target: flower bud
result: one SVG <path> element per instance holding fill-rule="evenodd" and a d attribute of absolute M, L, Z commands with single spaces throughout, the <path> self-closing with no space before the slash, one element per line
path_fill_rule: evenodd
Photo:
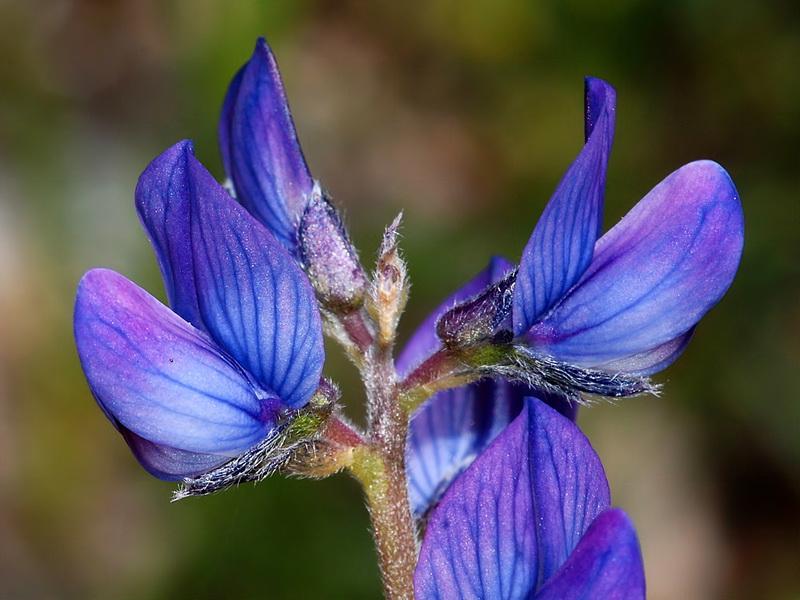
<path fill-rule="evenodd" d="M 369 307 L 378 325 L 378 338 L 382 346 L 387 347 L 391 345 L 395 339 L 397 325 L 401 314 L 405 307 L 408 296 L 409 285 L 407 277 L 407 269 L 404 261 L 400 255 L 398 244 L 399 230 L 402 214 L 399 214 L 385 232 L 378 257 L 372 288 L 372 306 Z"/>

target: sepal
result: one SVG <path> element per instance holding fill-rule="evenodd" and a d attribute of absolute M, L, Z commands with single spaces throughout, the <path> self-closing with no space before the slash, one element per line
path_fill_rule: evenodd
<path fill-rule="evenodd" d="M 194 477 L 183 478 L 182 486 L 174 493 L 173 500 L 179 500 L 187 497 L 211 494 L 241 483 L 261 480 L 277 472 L 286 470 L 303 453 L 308 453 L 321 438 L 328 423 L 334 414 L 338 397 L 338 390 L 330 381 L 322 379 L 317 390 L 306 405 L 299 409 L 286 411 L 282 419 L 260 443 L 210 472 Z M 322 468 L 318 455 L 316 469 Z M 342 464 L 336 470 L 346 465 Z"/>
<path fill-rule="evenodd" d="M 517 271 L 513 270 L 473 298 L 457 305 L 443 314 L 436 324 L 437 334 L 446 348 L 455 351 L 463 350 L 482 342 L 493 344 L 504 344 L 510 342 L 513 336 L 511 329 L 511 312 L 513 292 Z"/>
<path fill-rule="evenodd" d="M 294 476 L 318 479 L 326 477 L 348 467 L 353 462 L 353 447 L 325 439 L 303 441 L 295 445 L 282 469 L 283 474 Z"/>
<path fill-rule="evenodd" d="M 304 212 L 298 228 L 298 250 L 301 263 L 304 267 L 323 307 L 335 313 L 349 312 L 361 305 L 368 287 L 367 277 L 338 213 L 321 191 L 316 182 L 311 198 Z"/>
<path fill-rule="evenodd" d="M 650 393 L 658 393 L 659 386 L 651 382 L 648 377 L 623 375 L 618 372 L 610 373 L 604 370 L 582 367 L 559 361 L 543 355 L 537 355 L 527 346 L 515 345 L 504 361 L 487 367 L 488 371 L 506 376 L 511 379 L 523 381 L 534 387 L 567 397 L 583 403 L 582 394 L 614 398 L 628 397 Z"/>
<path fill-rule="evenodd" d="M 260 443 L 215 469 L 196 477 L 187 477 L 183 479 L 182 484 L 173 494 L 173 502 L 192 496 L 200 496 L 218 492 L 235 485 L 252 481 L 259 481 L 279 471 L 288 459 L 290 449 L 286 445 L 285 431 L 290 421 L 285 421 L 275 428 Z"/>
<path fill-rule="evenodd" d="M 508 260 L 501 256 L 493 256 L 486 267 L 442 302 L 422 323 L 411 336 L 396 360 L 396 370 L 401 377 L 405 377 L 429 358 L 442 348 L 442 342 L 436 331 L 437 323 L 443 315 L 456 306 L 473 298 L 485 291 L 490 285 L 497 282 L 507 275 L 513 269 L 513 265 Z"/>

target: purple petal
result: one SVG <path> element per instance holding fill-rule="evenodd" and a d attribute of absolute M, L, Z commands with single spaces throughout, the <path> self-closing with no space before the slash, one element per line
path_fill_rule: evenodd
<path fill-rule="evenodd" d="M 546 581 L 567 558 L 595 517 L 610 505 L 610 494 L 608 484 L 600 461 L 589 442 L 576 425 L 540 401 L 528 401 L 530 459 L 533 487 L 533 500 L 538 528 L 539 568 L 539 582 Z"/>
<path fill-rule="evenodd" d="M 476 295 L 482 291 L 488 286 L 500 280 L 513 266 L 506 258 L 496 256 L 491 258 L 488 266 L 450 296 L 426 318 L 410 338 L 396 360 L 396 368 L 400 377 L 406 376 L 418 365 L 438 350 L 441 346 L 441 342 L 436 332 L 436 323 L 441 316 L 455 305 Z"/>
<path fill-rule="evenodd" d="M 591 525 L 568 559 L 536 595 L 536 600 L 590 599 L 595 600 L 645 600 L 645 584 L 643 564 L 637 537 L 632 523 L 623 510 L 612 508 L 599 515 Z"/>
<path fill-rule="evenodd" d="M 669 366 L 684 351 L 694 334 L 696 326 L 685 333 L 651 350 L 615 361 L 599 365 L 601 369 L 611 373 L 623 373 L 630 377 L 640 377 L 655 373 Z"/>
<path fill-rule="evenodd" d="M 452 485 L 435 511 L 428 525 L 415 574 L 416 600 L 479 600 L 512 600 L 527 598 L 529 591 L 534 590 L 537 578 L 537 541 L 536 522 L 531 493 L 531 471 L 529 467 L 527 412 L 523 411 Z"/>
<path fill-rule="evenodd" d="M 87 273 L 79 285 L 76 302 L 74 324 L 78 352 L 91 390 L 103 410 L 111 420 L 152 443 L 194 453 L 234 456 L 260 441 L 274 425 L 280 403 L 266 391 L 256 388 L 230 358 L 220 351 L 209 337 L 193 327 L 136 285 L 113 271 L 96 269 Z"/>
<path fill-rule="evenodd" d="M 521 411 L 524 397 L 535 396 L 574 422 L 577 416 L 578 405 L 566 398 L 502 379 L 485 379 L 469 385 L 439 392 L 426 402 L 415 414 L 410 424 L 406 460 L 410 501 L 416 517 L 422 519 L 434 508 L 455 478 L 462 473 L 487 446 Z"/>
<path fill-rule="evenodd" d="M 144 171 L 137 188 L 137 208 L 157 254 L 173 309 L 197 327 L 208 332 L 266 387 L 275 391 L 292 407 L 304 404 L 317 386 L 323 359 L 321 326 L 316 301 L 306 277 L 270 235 L 238 206 L 193 156 L 191 142 L 182 142 L 167 150 Z"/>
<path fill-rule="evenodd" d="M 503 380 L 498 381 L 486 379 L 470 385 L 440 392 L 431 398 L 414 416 L 410 425 L 406 459 L 408 478 L 409 496 L 415 516 L 422 517 L 438 502 L 450 484 L 519 413 L 523 405 L 523 398 L 531 392 L 526 386 L 515 385 Z"/>
<path fill-rule="evenodd" d="M 595 242 L 601 230 L 606 171 L 614 134 L 616 93 L 610 85 L 599 79 L 586 78 L 586 118 L 585 123 L 586 141 L 585 145 L 562 179 L 539 220 L 522 254 L 514 296 L 513 311 L 513 323 L 515 336 L 526 331 L 569 290 L 581 276 L 591 262 Z"/>
<path fill-rule="evenodd" d="M 224 104 L 220 124 L 220 141 L 226 170 L 235 187 L 238 200 L 263 224 L 267 227 L 290 252 L 296 253 L 295 229 L 314 185 L 299 144 L 275 58 L 265 40 L 260 38 L 252 57 L 232 83 Z"/>
<path fill-rule="evenodd" d="M 119 426 L 121 432 L 136 458 L 145 469 L 153 476 L 170 481 L 180 481 L 187 477 L 196 477 L 212 470 L 231 460 L 231 456 L 190 452 L 163 445 L 156 444 L 142 437 L 123 427 Z"/>
<path fill-rule="evenodd" d="M 737 192 L 725 170 L 711 161 L 699 161 L 685 166 L 670 175 L 633 208 L 625 218 L 598 241 L 592 263 L 577 285 L 549 315 L 531 329 L 528 338 L 534 350 L 580 366 L 600 366 L 652 351 L 672 341 L 677 346 L 632 366 L 636 372 L 647 374 L 664 367 L 677 357 L 685 343 L 680 340 L 721 297 L 731 284 L 740 259 L 743 243 L 743 216 Z"/>
<path fill-rule="evenodd" d="M 194 157 L 190 157 L 188 170 L 193 192 L 191 196 L 190 233 L 194 265 L 194 277 L 202 319 L 212 337 L 264 386 L 276 392 L 283 401 L 295 408 L 305 405 L 317 388 L 324 360 L 321 319 L 316 299 L 306 275 L 276 239 L 241 206 L 235 202 Z"/>
<path fill-rule="evenodd" d="M 193 144 L 189 141 L 182 141 L 167 150 L 149 164 L 139 179 L 135 194 L 137 211 L 155 251 L 161 271 L 170 305 L 175 312 L 199 329 L 206 330 L 199 312 L 193 274 L 193 261 L 188 224 L 190 207 L 190 198 L 193 191 L 188 171 L 189 158 L 193 158 Z"/>
<path fill-rule="evenodd" d="M 539 584 L 555 572 L 570 554 L 593 519 L 609 505 L 608 486 L 598 458 L 585 437 L 573 423 L 539 401 L 528 398 L 527 407 L 451 485 L 429 522 L 415 575 L 415 588 L 419 599 L 481 598 L 510 600 L 529 598 Z"/>
<path fill-rule="evenodd" d="M 524 395 L 537 398 L 545 404 L 553 409 L 574 423 L 577 421 L 578 411 L 580 404 L 573 399 L 554 391 L 547 391 L 530 387 L 529 392 Z"/>

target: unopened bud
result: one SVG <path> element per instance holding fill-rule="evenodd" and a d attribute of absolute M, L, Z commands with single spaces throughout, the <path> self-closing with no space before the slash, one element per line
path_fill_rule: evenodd
<path fill-rule="evenodd" d="M 394 340 L 399 319 L 407 300 L 409 287 L 405 262 L 400 257 L 398 245 L 399 230 L 402 214 L 400 214 L 386 230 L 380 249 L 373 282 L 371 311 L 378 324 L 378 337 L 382 346 L 389 346 Z"/>
<path fill-rule="evenodd" d="M 367 277 L 337 212 L 321 192 L 317 183 L 299 224 L 297 235 L 300 258 L 315 289 L 322 304 L 327 308 L 335 312 L 355 308 L 361 304 L 367 287 Z"/>

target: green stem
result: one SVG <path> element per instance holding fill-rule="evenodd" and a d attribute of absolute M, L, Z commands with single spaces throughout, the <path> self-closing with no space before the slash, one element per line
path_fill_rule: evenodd
<path fill-rule="evenodd" d="M 414 600 L 413 578 L 417 555 L 416 537 L 407 496 L 404 468 L 398 470 L 397 465 L 387 462 L 380 452 L 373 448 L 362 446 L 356 449 L 351 471 L 361 483 L 366 493 L 386 600 Z"/>

